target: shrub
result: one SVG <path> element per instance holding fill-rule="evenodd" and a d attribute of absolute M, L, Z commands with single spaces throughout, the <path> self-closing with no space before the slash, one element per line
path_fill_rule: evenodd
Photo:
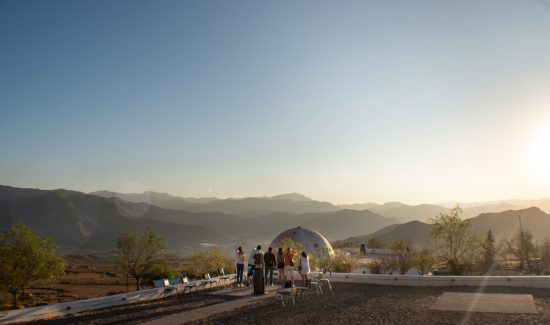
<path fill-rule="evenodd" d="M 153 280 L 160 279 L 168 278 L 168 279 L 180 277 L 182 275 L 165 264 L 159 264 L 149 271 L 143 275 L 142 280 L 143 284 L 153 285 Z"/>
<path fill-rule="evenodd" d="M 219 275 L 222 267 L 226 273 L 233 272 L 234 266 L 232 259 L 228 258 L 224 253 L 217 249 L 206 251 L 193 254 L 191 257 L 183 259 L 182 264 L 182 274 L 197 278 L 201 278 L 206 273 L 210 273 L 212 276 Z"/>
<path fill-rule="evenodd" d="M 376 259 L 368 262 L 367 265 L 369 269 L 371 274 L 381 274 L 381 261 Z"/>
<path fill-rule="evenodd" d="M 411 261 L 412 267 L 414 267 L 420 275 L 423 275 L 428 274 L 435 263 L 435 259 L 431 252 L 432 251 L 426 250 L 428 249 L 423 249 L 423 250 L 417 253 L 413 256 Z"/>
<path fill-rule="evenodd" d="M 354 269 L 357 264 L 358 260 L 356 256 L 355 256 L 350 253 L 338 253 L 332 258 L 331 269 L 333 272 L 349 273 Z"/>

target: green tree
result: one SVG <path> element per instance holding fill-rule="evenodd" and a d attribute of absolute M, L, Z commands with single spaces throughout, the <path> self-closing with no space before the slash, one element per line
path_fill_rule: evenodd
<path fill-rule="evenodd" d="M 480 246 L 480 241 L 478 237 L 472 233 L 469 220 L 461 220 L 459 216 L 462 212 L 461 208 L 458 205 L 447 214 L 440 214 L 431 220 L 433 225 L 430 235 L 436 256 L 440 259 L 447 263 L 449 269 L 449 273 L 457 275 L 462 274 L 465 264 L 469 263 L 468 258 L 472 251 L 478 251 Z"/>
<path fill-rule="evenodd" d="M 411 265 L 417 270 L 420 275 L 424 275 L 429 273 L 435 263 L 435 259 L 431 251 L 427 249 L 424 249 L 414 254 L 411 260 Z"/>
<path fill-rule="evenodd" d="M 50 279 L 64 275 L 64 260 L 55 253 L 56 248 L 56 244 L 51 240 L 37 236 L 25 224 L 17 224 L 9 230 L 0 232 L 0 284 L 6 291 L 12 295 L 14 308 L 17 304 L 18 294 L 24 291 L 31 282 L 38 280 L 45 280 Z"/>
<path fill-rule="evenodd" d="M 157 265 L 162 263 L 165 257 L 165 253 L 166 247 L 163 239 L 158 237 L 149 228 L 144 231 L 129 231 L 122 233 L 118 239 L 115 258 L 122 267 L 125 272 L 135 278 L 136 282 L 136 290 L 140 290 L 140 280 L 145 274 L 149 272 Z"/>
<path fill-rule="evenodd" d="M 493 234 L 491 230 L 489 230 L 486 238 L 483 244 L 483 259 L 481 272 L 486 273 L 490 273 L 494 265 L 495 258 L 496 252 L 495 243 L 495 239 Z"/>

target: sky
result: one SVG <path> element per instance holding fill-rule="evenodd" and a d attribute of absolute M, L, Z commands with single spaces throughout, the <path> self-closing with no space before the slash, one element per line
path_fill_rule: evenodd
<path fill-rule="evenodd" d="M 83 191 L 108 190 L 133 193 L 148 190 L 195 197 L 246 197 L 298 192 L 313 198 L 338 203 L 402 201 L 409 204 L 550 197 L 550 3 L 544 0 L 400 1 L 191 1 L 83 1 L 0 0 L 0 184 L 44 189 L 65 188 Z"/>

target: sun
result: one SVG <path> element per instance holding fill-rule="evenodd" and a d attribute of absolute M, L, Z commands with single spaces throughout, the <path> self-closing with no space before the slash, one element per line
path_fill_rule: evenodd
<path fill-rule="evenodd" d="M 550 127 L 541 130 L 535 135 L 531 144 L 531 155 L 533 167 L 536 168 L 535 172 L 545 179 L 550 179 Z"/>

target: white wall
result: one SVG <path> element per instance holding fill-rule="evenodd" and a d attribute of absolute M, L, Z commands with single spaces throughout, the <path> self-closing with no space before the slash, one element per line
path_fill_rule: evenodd
<path fill-rule="evenodd" d="M 431 276 L 409 275 L 379 275 L 373 274 L 347 273 L 327 273 L 326 276 L 332 282 L 340 282 L 359 283 L 383 285 L 416 286 L 429 286 L 433 287 L 442 286 L 499 286 L 520 287 L 543 288 L 550 288 L 550 276 Z"/>

